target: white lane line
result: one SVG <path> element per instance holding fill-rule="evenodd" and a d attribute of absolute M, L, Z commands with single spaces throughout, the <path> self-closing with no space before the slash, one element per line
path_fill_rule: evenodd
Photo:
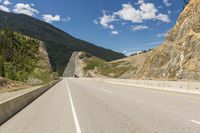
<path fill-rule="evenodd" d="M 195 120 L 189 120 L 192 122 L 196 124 L 199 124 L 200 126 L 200 122 Z"/>
<path fill-rule="evenodd" d="M 76 133 L 81 133 L 80 125 L 79 124 L 77 116 L 73 102 L 71 95 L 70 89 L 69 86 L 67 79 L 66 80 L 66 81 L 68 92 L 71 105 L 73 116 L 76 129 Z"/>
<path fill-rule="evenodd" d="M 99 90 L 100 90 L 107 93 L 112 94 L 114 93 L 105 89 L 99 88 Z"/>

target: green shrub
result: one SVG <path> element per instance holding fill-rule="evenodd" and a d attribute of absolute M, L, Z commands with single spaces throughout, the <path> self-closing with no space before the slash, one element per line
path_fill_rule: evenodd
<path fill-rule="evenodd" d="M 16 80 L 25 82 L 26 81 L 29 74 L 28 72 L 24 71 L 18 71 L 16 75 Z"/>
<path fill-rule="evenodd" d="M 4 77 L 8 79 L 16 80 L 21 81 L 26 81 L 28 77 L 29 74 L 33 71 L 36 66 L 37 62 L 37 54 L 39 46 L 39 41 L 33 39 L 29 37 L 24 36 L 11 30 L 4 30 L 0 31 L 0 76 Z"/>
<path fill-rule="evenodd" d="M 15 80 L 15 68 L 11 62 L 5 62 L 4 65 L 5 78 Z"/>
<path fill-rule="evenodd" d="M 53 78 L 55 79 L 59 79 L 60 77 L 58 73 L 59 72 L 53 72 Z"/>
<path fill-rule="evenodd" d="M 97 67 L 103 67 L 105 63 L 105 61 L 99 58 L 93 56 L 93 57 L 90 58 L 85 61 L 87 65 L 86 66 L 84 69 L 87 71 L 87 70 L 91 70 L 95 69 L 95 67 L 99 68 Z"/>

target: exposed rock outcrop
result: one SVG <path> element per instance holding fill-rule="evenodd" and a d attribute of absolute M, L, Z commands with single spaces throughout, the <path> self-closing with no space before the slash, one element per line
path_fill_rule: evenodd
<path fill-rule="evenodd" d="M 111 70 L 110 70 L 112 74 L 111 77 L 124 78 L 142 79 L 165 80 L 190 80 L 194 81 L 196 80 L 200 80 L 200 0 L 190 0 L 189 4 L 188 4 L 180 15 L 175 26 L 169 31 L 165 43 L 157 47 L 146 53 L 129 57 L 111 62 L 106 63 L 109 64 L 115 64 Z M 115 72 L 116 68 L 126 68 L 119 76 L 116 71 Z M 102 69 L 98 69 L 100 75 Z M 111 75 L 106 75 L 109 76 Z"/>
<path fill-rule="evenodd" d="M 88 71 L 84 71 L 84 68 L 86 64 L 85 65 L 84 60 L 88 58 L 89 54 L 88 54 L 85 52 L 79 52 L 75 51 L 75 53 L 74 51 L 68 63 L 67 67 L 66 67 L 64 72 L 62 76 L 65 77 L 87 77 L 89 72 Z M 93 76 L 96 77 L 96 76 L 97 75 Z"/>
<path fill-rule="evenodd" d="M 44 42 L 40 41 L 39 44 L 37 55 L 35 55 L 38 59 L 35 69 L 33 71 L 29 76 L 27 80 L 27 84 L 35 85 L 36 84 L 41 84 L 49 81 L 53 79 L 52 70 L 51 64 L 50 63 L 49 56 L 47 52 L 46 47 L 45 48 Z"/>
<path fill-rule="evenodd" d="M 185 8 L 178 19 L 176 24 L 173 29 L 169 31 L 168 36 L 164 44 L 157 48 L 156 48 L 149 52 L 142 68 L 135 77 L 144 79 L 148 78 L 153 79 L 160 79 L 183 80 L 200 80 L 200 24 L 200 1 L 198 0 L 190 0 L 190 2 Z"/>

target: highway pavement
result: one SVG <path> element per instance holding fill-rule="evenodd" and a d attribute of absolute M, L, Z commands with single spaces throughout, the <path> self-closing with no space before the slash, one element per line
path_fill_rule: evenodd
<path fill-rule="evenodd" d="M 5 123 L 0 128 L 0 133 L 200 133 L 200 96 L 181 93 L 169 92 L 122 85 L 113 84 L 100 82 L 88 81 L 82 79 L 64 78 L 64 79 L 33 102 Z"/>

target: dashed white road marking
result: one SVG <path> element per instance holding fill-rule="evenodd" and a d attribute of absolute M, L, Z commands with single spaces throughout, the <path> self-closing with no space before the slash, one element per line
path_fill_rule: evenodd
<path fill-rule="evenodd" d="M 66 82 L 69 96 L 71 106 L 74 120 L 75 125 L 76 129 L 76 133 L 81 133 L 81 129 L 79 124 L 77 116 L 73 102 L 71 95 L 70 89 L 69 86 L 67 79 L 66 78 Z"/>
<path fill-rule="evenodd" d="M 99 90 L 100 90 L 107 93 L 112 94 L 114 93 L 105 89 L 99 88 Z"/>
<path fill-rule="evenodd" d="M 195 120 L 189 120 L 192 122 L 196 124 L 199 124 L 200 126 L 200 122 Z"/>

